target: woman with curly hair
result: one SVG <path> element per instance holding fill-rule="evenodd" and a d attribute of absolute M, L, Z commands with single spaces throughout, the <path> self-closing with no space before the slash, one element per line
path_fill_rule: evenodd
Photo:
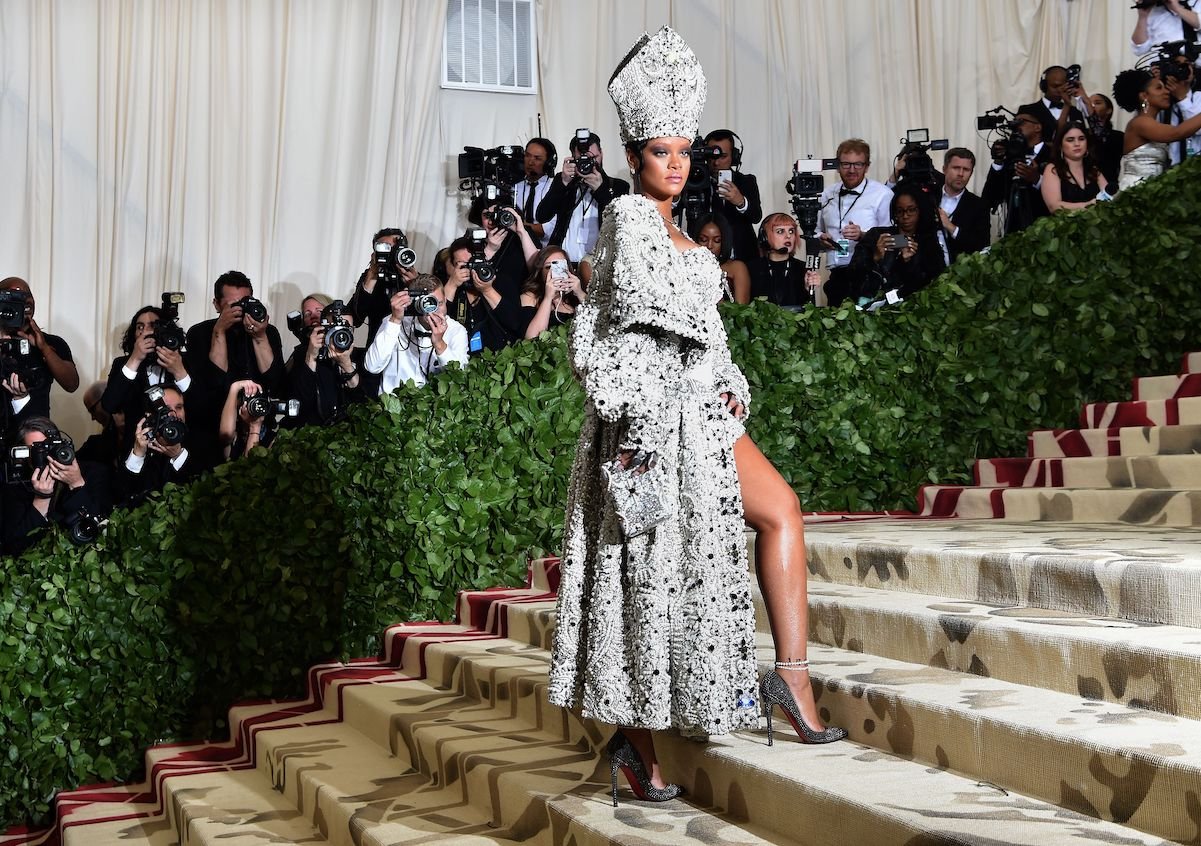
<path fill-rule="evenodd" d="M 1113 90 L 1114 98 L 1120 107 L 1137 115 L 1128 124 L 1125 131 L 1124 152 L 1119 171 L 1119 187 L 1123 190 L 1164 172 L 1170 163 L 1168 144 L 1187 138 L 1201 131 L 1201 115 L 1194 116 L 1176 126 L 1158 123 L 1156 113 L 1170 108 L 1172 104 L 1171 94 L 1161 79 L 1144 69 L 1130 69 L 1119 73 L 1115 79 Z"/>

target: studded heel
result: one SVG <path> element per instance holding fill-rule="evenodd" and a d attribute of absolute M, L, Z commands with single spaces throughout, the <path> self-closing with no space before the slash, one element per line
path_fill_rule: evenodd
<path fill-rule="evenodd" d="M 830 743 L 844 739 L 847 735 L 846 730 L 838 727 L 829 727 L 822 731 L 816 731 L 807 725 L 797 706 L 791 690 L 777 671 L 782 669 L 787 670 L 808 671 L 810 661 L 806 660 L 797 661 L 775 662 L 774 669 L 765 674 L 760 683 L 760 693 L 767 725 L 768 745 L 773 745 L 773 705 L 779 705 L 803 743 L 816 744 Z"/>
<path fill-rule="evenodd" d="M 644 764 L 634 747 L 623 733 L 619 731 L 613 735 L 607 747 L 610 763 L 613 806 L 618 808 L 617 789 L 617 776 L 619 769 L 623 772 L 636 798 L 647 801 L 663 802 L 678 798 L 686 791 L 678 784 L 669 784 L 662 788 L 652 785 Z"/>

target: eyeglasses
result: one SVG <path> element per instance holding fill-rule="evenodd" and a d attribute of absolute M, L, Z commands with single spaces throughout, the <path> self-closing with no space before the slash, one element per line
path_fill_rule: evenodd
<path fill-rule="evenodd" d="M 867 166 L 867 162 L 861 162 L 839 161 L 838 165 L 840 169 L 853 170 L 859 170 L 863 169 Z"/>
<path fill-rule="evenodd" d="M 898 207 L 895 212 L 897 217 L 918 214 L 919 210 L 917 206 L 910 206 L 908 207 Z"/>

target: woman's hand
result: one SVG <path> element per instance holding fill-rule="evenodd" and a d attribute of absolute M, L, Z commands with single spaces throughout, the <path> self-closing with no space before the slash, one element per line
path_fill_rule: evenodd
<path fill-rule="evenodd" d="M 874 253 L 874 258 L 877 263 L 882 261 L 886 253 L 894 247 L 894 240 L 892 235 L 888 233 L 883 233 L 877 241 Z"/>
<path fill-rule="evenodd" d="M 820 286 L 821 282 L 819 272 L 815 270 L 807 270 L 804 277 L 804 283 L 807 290 L 812 293 Z"/>
<path fill-rule="evenodd" d="M 746 413 L 744 405 L 730 392 L 722 392 L 720 396 L 727 409 L 738 419 L 740 420 L 744 417 Z"/>
<path fill-rule="evenodd" d="M 917 243 L 915 239 L 911 237 L 908 237 L 906 246 L 900 251 L 900 257 L 902 261 L 909 261 L 917 254 Z"/>

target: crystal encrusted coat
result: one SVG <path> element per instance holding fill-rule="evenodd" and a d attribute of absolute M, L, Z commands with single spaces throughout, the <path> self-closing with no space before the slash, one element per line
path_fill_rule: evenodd
<path fill-rule="evenodd" d="M 625 196 L 608 206 L 597 245 L 587 300 L 578 310 L 571 332 L 571 363 L 586 392 L 585 414 L 570 482 L 549 693 L 551 703 L 580 709 L 585 716 L 612 724 L 659 729 L 673 726 L 687 733 L 720 734 L 755 724 L 754 610 L 750 590 L 742 507 L 732 446 L 744 430 L 718 396 L 727 390 L 749 407 L 747 383 L 731 359 L 717 305 L 721 289 L 721 269 L 708 249 L 676 250 L 654 203 L 640 196 Z M 606 495 L 600 465 L 624 449 L 654 450 L 665 463 L 678 507 L 675 517 L 643 536 L 626 541 Z"/>

